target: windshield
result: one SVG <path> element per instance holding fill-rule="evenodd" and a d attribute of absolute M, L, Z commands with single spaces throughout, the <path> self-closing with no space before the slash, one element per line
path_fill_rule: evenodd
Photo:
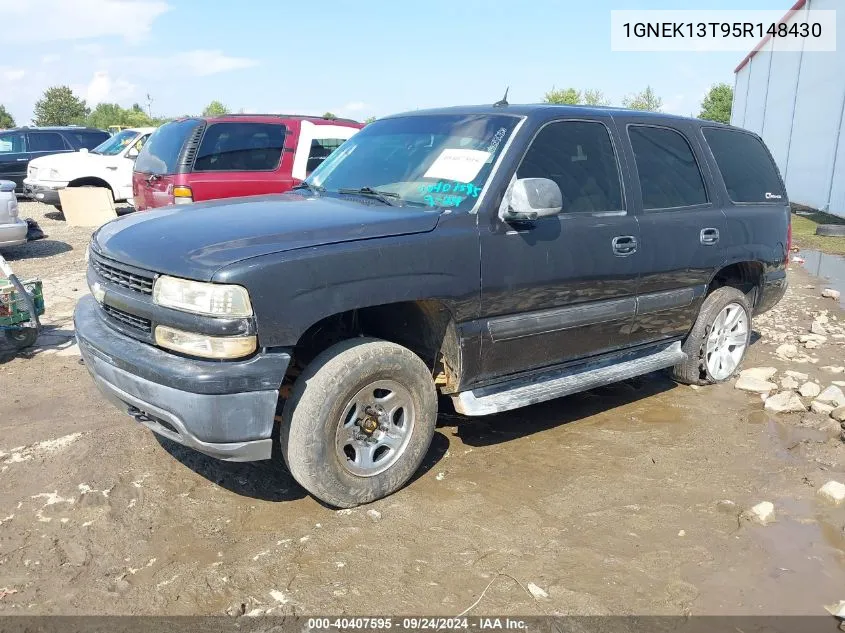
<path fill-rule="evenodd" d="M 470 209 L 481 193 L 490 175 L 493 166 L 519 119 L 505 115 L 422 115 L 380 120 L 370 124 L 340 146 L 306 179 L 306 183 L 332 193 L 370 188 L 380 193 L 391 194 L 404 203 L 434 208 Z"/>
<path fill-rule="evenodd" d="M 125 130 L 111 137 L 93 149 L 90 153 L 112 156 L 121 153 L 138 135 L 137 131 L 129 130 Z"/>

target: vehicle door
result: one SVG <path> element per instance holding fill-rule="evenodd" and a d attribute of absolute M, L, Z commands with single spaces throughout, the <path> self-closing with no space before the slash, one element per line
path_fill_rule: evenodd
<path fill-rule="evenodd" d="M 116 156 L 104 157 L 104 167 L 107 172 L 106 178 L 111 184 L 117 200 L 133 198 L 133 173 L 136 159 L 150 135 L 150 133 L 140 135 L 124 150 Z"/>
<path fill-rule="evenodd" d="M 184 183 L 192 189 L 194 201 L 285 192 L 293 185 L 290 181 L 291 156 L 285 149 L 286 126 L 281 123 L 245 122 L 230 122 L 208 123 L 191 170 Z M 279 179 L 280 169 L 289 176 Z"/>
<path fill-rule="evenodd" d="M 23 180 L 26 176 L 27 166 L 30 157 L 26 150 L 26 134 L 21 131 L 10 131 L 0 133 L 0 180 L 9 180 L 15 183 L 16 191 L 20 193 L 23 189 Z"/>
<path fill-rule="evenodd" d="M 726 230 L 726 219 L 720 200 L 712 185 L 712 178 L 696 133 L 696 123 L 681 121 L 646 123 L 642 117 L 613 115 L 615 120 L 628 139 L 626 146 L 633 176 L 641 238 L 637 300 L 637 315 L 631 335 L 632 345 L 684 336 L 692 326 L 712 276 L 723 262 L 723 251 L 719 243 Z"/>
<path fill-rule="evenodd" d="M 546 178 L 556 183 L 562 193 L 562 212 L 557 215 L 519 223 L 505 221 L 493 210 L 487 227 L 481 229 L 482 279 L 481 311 L 485 322 L 481 356 L 482 380 L 609 352 L 627 345 L 637 302 L 635 298 L 639 253 L 639 230 L 625 195 L 623 158 L 617 150 L 619 141 L 609 117 L 600 116 L 589 120 L 561 119 L 546 123 L 536 133 L 516 169 L 515 178 Z"/>

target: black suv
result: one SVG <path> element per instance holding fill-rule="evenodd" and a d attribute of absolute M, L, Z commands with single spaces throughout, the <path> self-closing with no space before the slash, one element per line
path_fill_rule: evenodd
<path fill-rule="evenodd" d="M 92 149 L 111 137 L 108 133 L 98 129 L 76 126 L 63 126 L 59 127 L 24 127 L 0 132 L 0 180 L 9 180 L 15 183 L 17 193 L 23 193 L 23 181 L 26 176 L 29 161 L 38 157 L 51 154 L 77 151 L 81 149 Z"/>
<path fill-rule="evenodd" d="M 702 120 L 609 108 L 504 105 L 421 111 L 377 120 L 347 141 L 291 193 L 207 203 L 135 215 L 106 224 L 91 238 L 88 280 L 93 295 L 79 301 L 75 314 L 76 332 L 87 367 L 104 394 L 154 432 L 221 459 L 236 461 L 270 459 L 275 428 L 290 472 L 311 493 L 334 506 L 352 506 L 386 496 L 403 485 L 420 465 L 434 433 L 439 393 L 450 395 L 458 412 L 472 416 L 503 412 L 667 367 L 679 382 L 701 384 L 725 381 L 738 369 L 750 341 L 752 316 L 772 308 L 784 294 L 791 228 L 789 202 L 779 173 L 761 138 L 747 131 Z"/>

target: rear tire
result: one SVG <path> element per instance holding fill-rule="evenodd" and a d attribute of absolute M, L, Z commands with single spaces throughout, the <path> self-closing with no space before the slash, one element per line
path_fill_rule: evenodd
<path fill-rule="evenodd" d="M 36 328 L 20 328 L 18 329 L 4 330 L 4 334 L 7 341 L 17 349 L 23 349 L 31 346 L 36 342 L 38 335 Z"/>
<path fill-rule="evenodd" d="M 297 379 L 290 397 L 285 403 L 280 438 L 282 455 L 295 480 L 317 498 L 333 506 L 346 508 L 373 501 L 391 494 L 403 486 L 419 468 L 432 441 L 437 417 L 437 396 L 430 371 L 419 357 L 408 349 L 390 342 L 369 338 L 357 338 L 338 343 L 318 355 Z"/>
<path fill-rule="evenodd" d="M 715 290 L 706 297 L 693 327 L 681 347 L 688 357 L 687 361 L 672 367 L 672 378 L 681 383 L 701 385 L 723 382 L 731 378 L 741 364 L 747 351 L 752 330 L 751 315 L 752 310 L 747 298 L 741 291 L 733 287 L 725 286 Z M 714 331 L 714 326 L 719 327 L 717 320 L 727 311 L 728 318 L 737 318 L 737 324 L 722 335 L 718 331 Z M 721 371 L 712 363 L 714 350 L 722 339 L 727 362 Z M 744 334 L 744 344 L 740 350 L 741 334 Z M 745 333 L 740 332 L 744 316 Z M 733 340 L 736 344 L 731 347 L 730 343 Z M 735 305 L 741 312 L 734 310 Z"/>
<path fill-rule="evenodd" d="M 817 226 L 815 234 L 821 236 L 845 236 L 845 225 L 831 224 L 823 224 Z"/>

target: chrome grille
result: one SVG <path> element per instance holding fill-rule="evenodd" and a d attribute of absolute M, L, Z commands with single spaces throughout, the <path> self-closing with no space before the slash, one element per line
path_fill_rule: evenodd
<path fill-rule="evenodd" d="M 116 285 L 147 295 L 151 295 L 153 286 L 153 278 L 151 277 L 132 272 L 120 267 L 117 263 L 105 259 L 91 252 L 91 264 L 95 271 L 105 280 Z"/>
<path fill-rule="evenodd" d="M 113 307 L 106 304 L 102 304 L 102 308 L 110 317 L 123 324 L 130 327 L 146 333 L 151 333 L 151 320 L 133 315 Z"/>

